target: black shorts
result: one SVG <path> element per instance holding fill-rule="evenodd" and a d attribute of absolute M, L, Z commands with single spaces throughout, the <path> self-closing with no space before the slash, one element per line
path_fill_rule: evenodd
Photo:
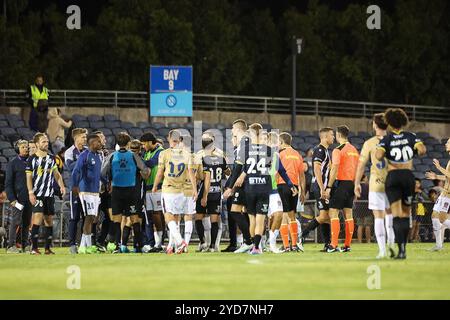
<path fill-rule="evenodd" d="M 42 213 L 45 215 L 51 216 L 55 214 L 55 210 L 54 205 L 55 202 L 54 197 L 36 197 L 36 202 L 34 206 L 32 208 L 32 213 Z"/>
<path fill-rule="evenodd" d="M 269 205 L 270 193 L 248 192 L 246 192 L 246 205 L 247 213 L 252 215 L 261 214 L 268 214 Z"/>
<path fill-rule="evenodd" d="M 220 199 L 216 200 L 208 200 L 207 203 L 206 207 L 201 206 L 201 199 L 197 199 L 196 206 L 196 213 L 201 214 L 220 214 L 221 210 L 221 201 Z"/>
<path fill-rule="evenodd" d="M 109 192 L 105 192 L 100 194 L 100 201 L 99 210 L 103 212 L 104 214 L 108 214 L 108 211 L 111 207 L 111 195 Z"/>
<path fill-rule="evenodd" d="M 328 211 L 329 209 L 329 200 L 321 199 L 320 189 L 317 183 L 313 184 L 312 189 L 313 196 L 316 201 L 316 205 L 318 210 L 321 211 Z"/>
<path fill-rule="evenodd" d="M 297 208 L 298 199 L 298 195 L 294 196 L 293 197 L 292 192 L 290 188 L 287 184 L 280 184 L 282 185 L 278 185 L 277 189 L 281 199 L 283 208 L 283 212 L 288 212 L 293 211 L 295 212 Z M 297 185 L 296 188 L 298 189 Z"/>
<path fill-rule="evenodd" d="M 131 187 L 112 187 L 111 199 L 112 215 L 123 215 L 128 216 L 132 215 L 137 214 L 137 198 L 135 194 L 135 188 Z"/>
<path fill-rule="evenodd" d="M 354 181 L 342 181 L 337 181 L 333 187 L 331 191 L 331 195 L 330 200 L 329 207 L 335 209 L 342 209 L 346 208 L 353 209 L 354 191 Z"/>
<path fill-rule="evenodd" d="M 232 197 L 232 204 L 235 205 L 240 205 L 245 206 L 246 204 L 246 200 L 245 193 L 243 188 L 236 188 L 234 195 Z"/>
<path fill-rule="evenodd" d="M 385 191 L 390 204 L 402 199 L 402 203 L 407 206 L 411 206 L 414 194 L 415 183 L 415 179 L 413 174 L 411 170 L 404 169 L 406 170 L 395 170 L 389 171 L 386 179 L 385 186 Z"/>

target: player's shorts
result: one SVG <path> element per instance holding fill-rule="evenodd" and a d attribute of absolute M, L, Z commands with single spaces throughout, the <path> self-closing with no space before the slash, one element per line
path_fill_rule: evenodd
<path fill-rule="evenodd" d="M 148 211 L 152 211 L 157 212 L 162 211 L 161 192 L 159 191 L 154 193 L 152 192 L 147 192 L 146 195 L 146 210 Z"/>
<path fill-rule="evenodd" d="M 375 210 L 384 211 L 390 208 L 389 200 L 388 199 L 386 193 L 382 192 L 374 192 L 370 191 L 369 193 L 368 200 L 368 209 L 371 210 Z"/>
<path fill-rule="evenodd" d="M 331 195 L 330 200 L 329 207 L 335 209 L 353 208 L 354 192 L 354 185 L 353 181 L 348 181 L 344 180 L 340 181 L 338 180 L 333 187 L 331 191 Z"/>
<path fill-rule="evenodd" d="M 108 213 L 108 209 L 112 208 L 111 207 L 111 195 L 109 192 L 105 192 L 100 194 L 100 204 L 99 206 L 100 210 L 104 212 L 104 213 Z"/>
<path fill-rule="evenodd" d="M 287 184 L 281 184 L 277 186 L 283 206 L 283 212 L 285 212 L 296 211 L 298 200 L 298 195 L 294 196 L 293 197 L 292 192 L 291 190 Z M 298 189 L 298 186 L 295 187 Z"/>
<path fill-rule="evenodd" d="M 136 189 L 133 187 L 113 187 L 112 190 L 111 197 L 112 211 L 112 215 L 123 215 L 128 216 L 133 215 L 137 213 L 136 206 L 136 197 L 135 193 Z"/>
<path fill-rule="evenodd" d="M 192 196 L 185 196 L 185 203 L 184 214 L 186 214 L 191 215 L 196 213 L 196 202 L 193 198 Z"/>
<path fill-rule="evenodd" d="M 220 214 L 221 210 L 221 201 L 220 199 L 216 200 L 208 200 L 205 208 L 201 204 L 201 199 L 199 198 L 196 203 L 196 213 L 201 214 Z"/>
<path fill-rule="evenodd" d="M 55 214 L 54 202 L 54 197 L 36 197 L 36 202 L 34 206 L 32 208 L 32 213 L 42 213 L 47 216 L 51 216 Z"/>
<path fill-rule="evenodd" d="M 269 204 L 268 217 L 272 216 L 274 213 L 279 212 L 283 212 L 283 206 L 281 198 L 278 192 L 276 193 L 270 194 L 269 199 Z"/>
<path fill-rule="evenodd" d="M 240 205 L 245 206 L 246 204 L 246 200 L 245 193 L 243 188 L 236 188 L 235 192 L 232 198 L 233 199 L 232 202 L 233 205 Z"/>
<path fill-rule="evenodd" d="M 82 211 L 83 211 L 79 197 L 80 196 L 75 196 L 71 191 L 70 193 L 70 215 L 69 219 L 71 220 L 78 221 L 83 213 Z"/>
<path fill-rule="evenodd" d="M 316 200 L 316 205 L 318 210 L 321 211 L 328 211 L 329 209 L 329 200 L 323 199 L 321 199 L 320 189 L 318 185 L 319 184 L 314 183 L 312 187 L 312 191 L 314 199 Z"/>
<path fill-rule="evenodd" d="M 450 213 L 450 198 L 442 196 L 439 196 L 433 208 L 433 211 L 441 213 Z"/>
<path fill-rule="evenodd" d="M 269 193 L 251 192 L 247 192 L 245 193 L 246 197 L 246 201 L 245 199 L 246 205 L 247 213 L 252 215 L 261 214 L 268 214 L 269 209 L 270 195 Z"/>
<path fill-rule="evenodd" d="M 97 216 L 100 202 L 100 197 L 98 194 L 90 193 L 80 193 L 79 196 L 82 207 L 84 216 Z"/>
<path fill-rule="evenodd" d="M 184 214 L 186 205 L 185 206 L 186 198 L 183 193 L 165 193 L 163 192 L 161 196 L 162 204 L 162 209 L 163 213 L 170 213 L 175 215 L 179 215 Z"/>
<path fill-rule="evenodd" d="M 411 170 L 405 169 L 398 169 L 389 171 L 386 179 L 385 188 L 386 194 L 388 198 L 390 204 L 395 202 L 401 200 L 403 204 L 407 206 L 411 206 L 413 197 L 414 196 L 415 180 L 414 176 Z"/>

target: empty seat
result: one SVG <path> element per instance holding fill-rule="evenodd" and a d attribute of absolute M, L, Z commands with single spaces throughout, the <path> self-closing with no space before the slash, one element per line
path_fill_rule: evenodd
<path fill-rule="evenodd" d="M 125 132 L 128 133 L 127 129 L 121 128 L 112 128 L 113 135 L 116 136 L 121 132 Z"/>
<path fill-rule="evenodd" d="M 8 161 L 8 159 L 6 157 L 2 156 L 0 156 L 0 163 L 7 163 Z"/>
<path fill-rule="evenodd" d="M 433 187 L 434 185 L 433 181 L 432 180 L 424 179 L 426 180 L 422 180 L 421 182 L 423 189 L 427 190 Z"/>
<path fill-rule="evenodd" d="M 10 127 L 9 123 L 8 122 L 4 120 L 0 120 L 0 128 L 6 127 Z"/>
<path fill-rule="evenodd" d="M 423 158 L 422 161 L 423 164 L 426 164 L 430 166 L 433 165 L 433 160 L 430 158 Z"/>
<path fill-rule="evenodd" d="M 90 122 L 96 122 L 103 121 L 103 117 L 99 115 L 95 115 L 96 114 L 92 115 L 88 115 L 87 117 L 87 120 Z"/>
<path fill-rule="evenodd" d="M 415 168 L 416 171 L 422 172 L 426 172 L 430 170 L 430 166 L 429 165 L 421 164 L 420 165 L 416 165 Z"/>
<path fill-rule="evenodd" d="M 138 127 L 142 129 L 146 129 L 151 127 L 151 124 L 147 122 L 139 122 L 137 123 L 137 127 Z"/>
<path fill-rule="evenodd" d="M 78 128 L 89 128 L 89 122 L 87 121 L 74 121 L 75 123 L 75 127 Z"/>
<path fill-rule="evenodd" d="M 422 159 L 420 158 L 414 158 L 413 161 L 414 166 L 422 164 Z"/>
<path fill-rule="evenodd" d="M 8 114 L 5 116 L 8 121 L 9 122 L 14 121 L 18 121 L 23 120 L 20 115 L 14 114 Z"/>
<path fill-rule="evenodd" d="M 14 134 L 16 134 L 16 131 L 12 128 L 8 127 L 4 127 L 6 128 L 0 128 L 0 131 L 3 136 L 8 137 Z"/>
<path fill-rule="evenodd" d="M 22 133 L 21 135 L 23 139 L 28 140 L 33 140 L 33 138 L 35 134 L 36 133 L 29 132 L 25 132 L 27 133 Z"/>
<path fill-rule="evenodd" d="M 6 118 L 5 114 L 0 114 L 0 120 L 6 120 Z"/>
<path fill-rule="evenodd" d="M 75 123 L 81 121 L 87 121 L 87 117 L 79 114 L 74 114 L 72 117 L 72 119 Z"/>
<path fill-rule="evenodd" d="M 422 180 L 426 179 L 425 174 L 422 172 L 414 172 L 414 176 L 419 179 Z"/>
<path fill-rule="evenodd" d="M 106 140 L 107 148 L 112 149 L 115 147 L 115 136 L 111 135 L 112 136 L 106 136 Z"/>
<path fill-rule="evenodd" d="M 442 153 L 438 152 L 433 152 L 435 151 L 427 153 L 428 156 L 432 158 L 440 158 L 442 157 Z"/>
<path fill-rule="evenodd" d="M 113 121 L 117 121 L 119 120 L 117 116 L 115 115 L 109 114 L 107 114 L 103 116 L 104 120 L 104 121 L 108 122 Z"/>
<path fill-rule="evenodd" d="M 170 130 L 171 129 L 165 128 L 161 128 L 158 130 L 159 136 L 161 136 L 166 137 L 168 134 Z"/>
<path fill-rule="evenodd" d="M 13 121 L 9 121 L 10 126 L 14 128 L 19 128 L 26 127 L 25 122 L 22 120 L 17 120 Z"/>
<path fill-rule="evenodd" d="M 418 132 L 416 133 L 417 137 L 418 137 L 423 140 L 424 139 L 428 138 L 429 136 L 430 138 L 430 134 L 427 132 Z"/>
<path fill-rule="evenodd" d="M 354 136 L 354 137 L 350 139 L 350 141 L 352 144 L 356 144 L 361 145 L 364 143 L 364 139 L 360 138 L 361 137 Z"/>
<path fill-rule="evenodd" d="M 102 132 L 105 136 L 111 135 L 113 134 L 111 129 L 107 128 L 98 128 L 100 129 L 96 129 Z"/>
<path fill-rule="evenodd" d="M 160 122 L 153 122 L 152 124 L 151 122 L 151 127 L 152 127 L 158 130 L 158 129 L 166 127 L 165 124 L 164 124 Z"/>
<path fill-rule="evenodd" d="M 212 125 L 208 123 L 204 122 L 203 121 L 202 126 L 203 130 L 207 130 L 213 127 L 212 126 Z"/>
<path fill-rule="evenodd" d="M 299 136 L 304 137 L 311 136 L 311 133 L 307 131 L 301 130 L 299 131 L 298 132 Z"/>
<path fill-rule="evenodd" d="M 11 142 L 5 141 L 0 141 L 0 149 L 7 149 L 12 147 L 13 146 L 9 143 Z"/>
<path fill-rule="evenodd" d="M 133 123 L 129 122 L 121 122 L 120 125 L 121 128 L 128 129 L 135 127 L 135 125 Z"/>
<path fill-rule="evenodd" d="M 105 121 L 105 127 L 108 128 L 112 129 L 119 128 L 121 125 L 122 124 L 118 121 Z"/>
<path fill-rule="evenodd" d="M 366 139 L 372 136 L 371 135 L 371 134 L 367 132 L 363 131 L 359 131 L 357 135 L 357 136 L 361 138 Z"/>
<path fill-rule="evenodd" d="M 434 138 L 430 137 L 432 138 L 428 138 L 424 139 L 425 146 L 426 145 L 435 145 L 440 144 L 438 140 Z"/>
<path fill-rule="evenodd" d="M 93 122 L 89 122 L 90 126 L 93 130 L 97 130 L 101 128 L 104 128 L 105 126 L 105 122 L 103 121 L 97 121 Z"/>
<path fill-rule="evenodd" d="M 17 155 L 14 149 L 3 149 L 2 151 L 2 155 L 8 158 L 13 157 Z"/>
<path fill-rule="evenodd" d="M 135 138 L 137 139 L 141 139 L 139 138 L 141 137 L 143 133 L 142 129 L 138 128 L 130 128 L 129 130 L 129 134 Z"/>

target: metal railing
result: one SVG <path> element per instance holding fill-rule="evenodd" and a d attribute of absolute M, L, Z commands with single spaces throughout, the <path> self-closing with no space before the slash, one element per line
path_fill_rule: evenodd
<path fill-rule="evenodd" d="M 297 105 L 297 114 L 302 115 L 325 116 L 360 117 L 370 118 L 373 113 L 381 112 L 390 107 L 402 107 L 413 121 L 419 121 L 446 122 L 450 120 L 450 108 L 446 106 L 429 106 L 394 104 L 351 101 L 311 99 L 299 99 L 295 100 Z M 96 107 L 135 108 L 148 108 L 149 104 L 148 92 L 142 91 L 110 91 L 88 90 L 50 90 L 50 105 L 69 107 Z M 244 112 L 289 114 L 291 98 L 226 95 L 214 94 L 193 94 L 194 110 L 236 112 Z M 18 107 L 27 105 L 25 97 L 25 90 L 7 89 L 0 89 L 0 106 L 13 106 Z"/>

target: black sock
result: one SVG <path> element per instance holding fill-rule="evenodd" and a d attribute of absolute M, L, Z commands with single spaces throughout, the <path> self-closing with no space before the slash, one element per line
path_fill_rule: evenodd
<path fill-rule="evenodd" d="M 127 226 L 124 226 L 123 230 L 122 231 L 122 245 L 124 245 L 126 246 L 128 242 L 131 230 L 131 227 Z"/>
<path fill-rule="evenodd" d="M 246 216 L 243 214 L 237 212 L 233 212 L 235 213 L 235 217 L 234 215 L 237 224 L 243 235 L 244 240 L 245 244 L 249 245 L 252 244 L 252 241 L 249 230 L 249 224 Z"/>
<path fill-rule="evenodd" d="M 219 227 L 218 222 L 212 222 L 211 225 L 211 241 L 210 248 L 215 248 L 216 238 L 217 240 L 218 231 Z"/>
<path fill-rule="evenodd" d="M 406 218 L 400 218 L 400 227 L 402 236 L 402 240 L 401 249 L 404 254 L 406 254 L 406 245 L 407 243 L 410 226 L 410 218 L 408 217 Z"/>
<path fill-rule="evenodd" d="M 92 226 L 92 245 L 97 245 L 97 223 L 93 223 Z"/>
<path fill-rule="evenodd" d="M 32 248 L 33 250 L 38 248 L 39 229 L 41 227 L 38 225 L 34 225 L 33 223 L 31 234 L 32 244 Z"/>
<path fill-rule="evenodd" d="M 309 232 L 315 229 L 320 225 L 318 221 L 315 219 L 313 219 L 302 231 L 301 235 L 304 239 L 305 238 L 309 235 Z"/>
<path fill-rule="evenodd" d="M 53 226 L 46 226 L 45 229 L 45 249 L 48 250 L 49 250 L 52 242 L 53 228 Z"/>
<path fill-rule="evenodd" d="M 398 217 L 394 217 L 393 220 L 393 226 L 395 237 L 395 241 L 397 242 L 399 250 L 399 253 L 402 249 L 402 247 L 401 245 L 403 241 L 403 235 L 401 229 L 401 219 Z"/>
<path fill-rule="evenodd" d="M 320 225 L 321 227 L 321 231 L 324 243 L 325 244 L 330 244 L 331 240 L 331 235 L 330 224 L 326 223 L 324 223 Z"/>
<path fill-rule="evenodd" d="M 117 246 L 120 244 L 121 240 L 121 223 L 119 222 L 114 222 L 113 225 L 114 231 L 113 229 L 114 237 L 114 242 L 116 245 Z"/>
<path fill-rule="evenodd" d="M 262 236 L 257 234 L 253 237 L 253 241 L 255 248 L 259 248 L 259 247 L 261 240 Z"/>
<path fill-rule="evenodd" d="M 202 221 L 203 220 L 195 220 L 195 225 L 197 234 L 199 238 L 201 244 L 203 244 L 205 242 L 204 237 L 204 227 Z"/>
<path fill-rule="evenodd" d="M 133 224 L 134 242 L 134 247 L 137 248 L 142 248 L 142 231 L 141 224 L 137 222 Z"/>

